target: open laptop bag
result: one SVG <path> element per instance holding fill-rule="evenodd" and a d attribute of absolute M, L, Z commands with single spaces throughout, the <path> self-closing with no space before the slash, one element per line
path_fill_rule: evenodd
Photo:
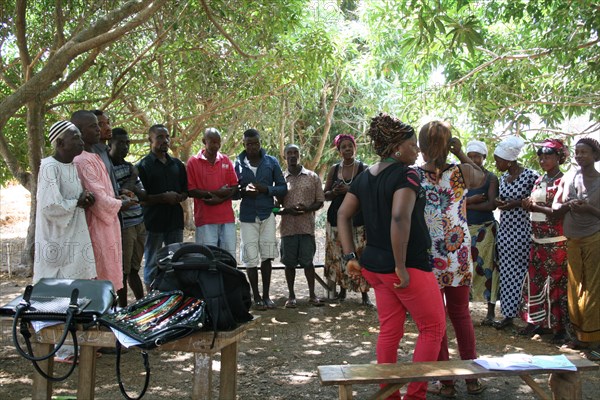
<path fill-rule="evenodd" d="M 59 279 L 43 278 L 34 285 L 28 285 L 23 295 L 18 297 L 0 308 L 0 315 L 8 315 L 13 317 L 12 334 L 13 342 L 18 353 L 33 363 L 34 367 L 40 375 L 53 382 L 62 381 L 69 377 L 77 364 L 78 352 L 78 345 L 76 332 L 78 324 L 83 324 L 83 329 L 92 325 L 115 304 L 116 298 L 112 282 L 104 280 L 74 279 Z M 28 324 L 33 321 L 59 321 L 64 322 L 64 329 L 60 338 L 52 351 L 46 355 L 34 356 L 30 339 L 32 335 Z M 60 377 L 49 376 L 39 367 L 37 363 L 54 356 L 63 345 L 70 333 L 74 348 L 74 359 L 71 367 L 67 373 Z M 17 325 L 20 329 L 20 333 L 24 340 L 26 349 L 22 347 L 18 340 Z"/>

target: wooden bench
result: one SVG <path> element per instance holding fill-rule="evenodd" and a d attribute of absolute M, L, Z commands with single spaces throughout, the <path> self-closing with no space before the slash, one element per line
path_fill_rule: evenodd
<path fill-rule="evenodd" d="M 212 349 L 211 345 L 213 340 L 213 331 L 199 332 L 173 342 L 167 343 L 149 351 L 151 357 L 153 353 L 164 352 L 189 352 L 194 353 L 194 367 L 191 398 L 197 400 L 212 399 L 212 359 L 214 354 L 221 352 L 221 360 L 219 394 L 219 400 L 230 400 L 236 398 L 237 386 L 237 368 L 238 344 L 251 327 L 256 325 L 259 317 L 255 317 L 252 321 L 241 325 L 236 330 L 218 332 Z M 93 400 L 95 392 L 96 362 L 96 352 L 99 347 L 115 347 L 115 337 L 113 333 L 105 328 L 95 327 L 84 331 L 77 330 L 77 337 L 80 349 L 77 395 L 78 399 Z M 35 354 L 48 354 L 59 339 L 63 329 L 63 324 L 46 328 L 34 334 L 31 339 L 34 346 Z M 52 384 L 36 372 L 33 377 L 32 400 L 50 400 L 52 396 Z M 38 363 L 44 372 L 52 374 L 55 360 L 51 359 Z M 0 318 L 3 329 L 12 325 L 12 318 Z M 73 343 L 69 337 L 67 344 Z"/>
<path fill-rule="evenodd" d="M 318 366 L 318 373 L 322 385 L 339 385 L 339 400 L 352 400 L 352 385 L 359 384 L 389 384 L 369 398 L 371 400 L 384 399 L 409 382 L 420 381 L 471 379 L 504 376 L 518 376 L 533 389 L 534 393 L 541 399 L 570 400 L 582 399 L 582 392 L 580 372 L 598 370 L 600 365 L 575 355 L 568 355 L 569 360 L 577 367 L 577 371 L 538 369 L 503 371 L 485 369 L 471 360 L 453 360 L 449 361 L 387 364 L 341 365 Z M 551 398 L 546 392 L 531 376 L 542 374 L 550 374 L 549 384 L 552 394 Z"/>

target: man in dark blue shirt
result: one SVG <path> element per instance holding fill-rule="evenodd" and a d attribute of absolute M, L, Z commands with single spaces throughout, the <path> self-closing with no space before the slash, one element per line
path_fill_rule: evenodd
<path fill-rule="evenodd" d="M 147 235 L 144 251 L 145 264 L 144 271 L 144 282 L 148 288 L 156 273 L 156 252 L 164 245 L 183 241 L 184 215 L 181 204 L 187 197 L 187 178 L 185 166 L 180 160 L 168 155 L 170 140 L 168 129 L 164 125 L 156 124 L 149 129 L 149 139 L 152 151 L 140 161 L 137 166 L 140 178 L 147 194 L 142 200 L 144 219 Z"/>
<path fill-rule="evenodd" d="M 241 201 L 240 208 L 240 216 L 241 258 L 247 272 L 254 298 L 254 309 L 263 310 L 274 308 L 274 304 L 269 295 L 272 266 L 271 262 L 278 255 L 276 239 L 276 230 L 275 217 L 273 213 L 274 197 L 284 197 L 287 192 L 287 185 L 282 173 L 279 163 L 276 158 L 266 154 L 265 150 L 261 148 L 259 131 L 253 129 L 249 129 L 244 132 L 244 150 L 238 157 L 235 164 L 235 169 L 239 180 Z M 257 268 L 260 260 L 263 287 L 262 298 L 259 292 L 258 285 L 258 273 Z"/>

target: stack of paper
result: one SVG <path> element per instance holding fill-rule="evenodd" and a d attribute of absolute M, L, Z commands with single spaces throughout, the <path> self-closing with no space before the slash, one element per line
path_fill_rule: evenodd
<path fill-rule="evenodd" d="M 478 364 L 487 369 L 492 370 L 512 370 L 535 369 L 549 369 L 575 371 L 577 370 L 574 364 L 569 361 L 564 355 L 539 355 L 535 356 L 515 353 L 516 354 L 507 354 L 502 357 L 490 358 L 480 358 L 473 360 Z"/>

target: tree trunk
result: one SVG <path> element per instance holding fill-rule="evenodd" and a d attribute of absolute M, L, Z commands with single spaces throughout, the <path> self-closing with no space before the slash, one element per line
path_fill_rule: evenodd
<path fill-rule="evenodd" d="M 28 159 L 31 170 L 31 176 L 27 188 L 31 195 L 30 218 L 25 247 L 21 255 L 21 265 L 25 267 L 30 275 L 33 271 L 33 267 L 35 240 L 35 233 L 37 181 L 44 143 L 43 135 L 44 125 L 43 113 L 45 106 L 40 100 L 27 103 L 27 122 L 28 136 L 30 140 Z"/>

